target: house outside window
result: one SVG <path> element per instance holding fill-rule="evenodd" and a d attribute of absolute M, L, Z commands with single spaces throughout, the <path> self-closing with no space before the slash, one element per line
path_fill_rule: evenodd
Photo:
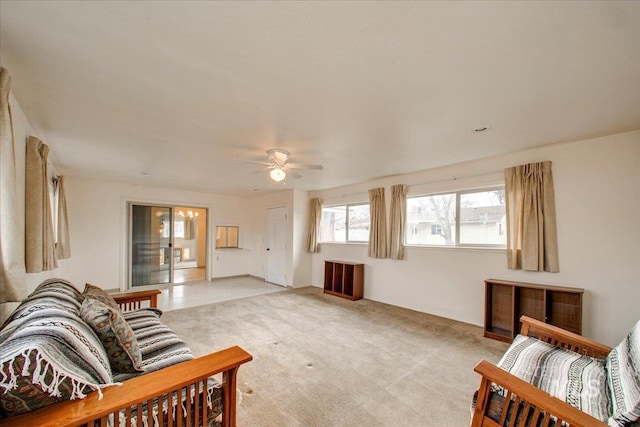
<path fill-rule="evenodd" d="M 405 237 L 405 245 L 444 246 L 505 247 L 506 243 L 506 219 L 504 199 L 504 186 L 487 189 L 482 189 L 441 194 L 412 197 L 407 198 L 407 231 Z"/>
<path fill-rule="evenodd" d="M 323 207 L 322 211 L 320 231 L 320 242 L 368 242 L 370 230 L 370 211 L 369 204 L 352 204 L 344 205 Z"/>

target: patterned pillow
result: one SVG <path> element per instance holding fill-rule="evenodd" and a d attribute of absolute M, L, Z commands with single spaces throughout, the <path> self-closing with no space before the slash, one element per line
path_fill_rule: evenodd
<path fill-rule="evenodd" d="M 613 407 L 613 414 L 609 420 L 609 426 L 628 426 L 640 419 L 640 320 L 633 328 L 627 337 L 614 348 L 607 357 L 606 362 L 608 381 Z"/>
<path fill-rule="evenodd" d="M 130 373 L 144 371 L 142 364 L 142 357 L 135 334 L 119 310 L 109 306 L 101 301 L 91 298 L 87 296 L 81 307 L 81 316 L 93 329 L 100 339 L 107 353 L 111 367 L 114 372 L 125 372 Z"/>
<path fill-rule="evenodd" d="M 607 378 L 604 360 L 597 359 L 555 346 L 531 337 L 519 335 L 518 334 L 497 365 L 503 369 L 557 398 L 604 422 L 611 416 L 611 407 L 607 390 Z"/>
<path fill-rule="evenodd" d="M 83 292 L 84 297 L 89 297 L 95 300 L 101 301 L 103 303 L 115 309 L 120 310 L 118 305 L 111 295 L 102 289 L 96 286 L 87 283 Z"/>

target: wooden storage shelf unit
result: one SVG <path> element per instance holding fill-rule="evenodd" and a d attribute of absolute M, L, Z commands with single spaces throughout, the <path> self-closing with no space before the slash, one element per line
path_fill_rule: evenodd
<path fill-rule="evenodd" d="M 582 307 L 583 289 L 542 285 L 491 279 L 487 279 L 485 283 L 485 313 L 484 336 L 510 343 L 520 330 L 519 318 L 523 315 L 554 325 L 578 334 L 582 334 Z"/>
<path fill-rule="evenodd" d="M 330 294 L 352 300 L 362 299 L 363 295 L 364 269 L 364 264 L 327 260 L 325 263 L 324 286 L 324 293 Z"/>

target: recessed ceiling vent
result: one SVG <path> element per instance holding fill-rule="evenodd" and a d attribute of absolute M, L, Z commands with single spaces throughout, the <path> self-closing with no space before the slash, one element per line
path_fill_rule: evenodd
<path fill-rule="evenodd" d="M 480 126 L 473 129 L 473 132 L 476 133 L 484 132 L 490 129 L 491 129 L 491 125 L 486 125 L 484 126 Z"/>

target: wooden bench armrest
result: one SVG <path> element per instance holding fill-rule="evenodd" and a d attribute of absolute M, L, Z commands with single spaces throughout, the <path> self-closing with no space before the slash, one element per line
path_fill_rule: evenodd
<path fill-rule="evenodd" d="M 504 399 L 511 399 L 515 394 L 516 404 L 523 402 L 531 404 L 538 410 L 544 411 L 547 415 L 553 415 L 575 427 L 607 427 L 605 423 L 554 397 L 532 385 L 520 379 L 483 359 L 473 370 L 483 377 L 481 383 L 471 425 L 473 427 L 488 425 L 503 425 L 486 418 L 485 415 L 490 396 L 492 383 L 499 385 L 508 391 Z M 514 424 L 514 419 L 510 425 Z"/>
<path fill-rule="evenodd" d="M 93 426 L 93 421 L 102 419 L 117 411 L 150 401 L 157 396 L 168 394 L 218 373 L 223 373 L 223 426 L 235 427 L 236 403 L 236 379 L 237 369 L 243 364 L 252 360 L 252 356 L 237 345 L 223 350 L 124 381 L 121 386 L 111 386 L 103 389 L 103 398 L 99 400 L 99 395 L 96 391 L 89 393 L 86 398 L 79 400 L 69 400 L 54 404 L 29 413 L 11 417 L 3 421 L 3 427 L 32 426 L 75 426 L 87 423 Z"/>
<path fill-rule="evenodd" d="M 141 308 L 143 302 L 148 301 L 150 307 L 157 308 L 157 297 L 161 292 L 160 290 L 155 289 L 149 290 L 129 292 L 125 292 L 110 294 L 118 304 L 122 311 L 126 311 Z"/>
<path fill-rule="evenodd" d="M 549 324 L 523 315 L 520 320 L 522 322 L 521 335 L 534 336 L 545 342 L 574 351 L 581 354 L 597 358 L 606 358 L 612 348 L 579 335 Z"/>

